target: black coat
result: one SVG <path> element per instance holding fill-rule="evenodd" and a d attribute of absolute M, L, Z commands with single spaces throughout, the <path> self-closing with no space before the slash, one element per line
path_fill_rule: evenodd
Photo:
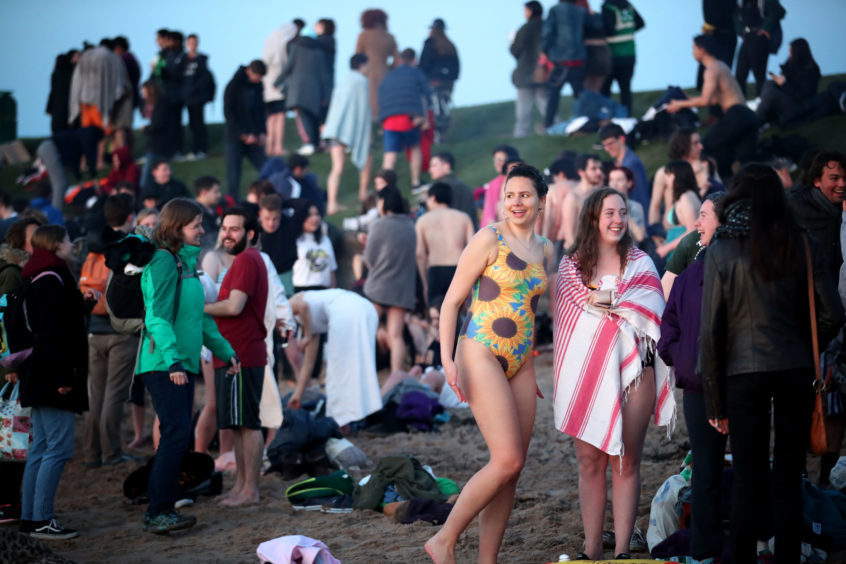
<path fill-rule="evenodd" d="M 147 137 L 147 152 L 169 158 L 175 153 L 170 133 L 172 128 L 169 122 L 170 117 L 167 109 L 165 100 L 160 97 L 153 106 L 149 124 L 143 129 Z"/>
<path fill-rule="evenodd" d="M 186 105 L 191 105 L 201 103 L 209 102 L 214 98 L 215 86 L 214 79 L 208 67 L 208 57 L 204 54 L 198 53 L 194 59 L 190 59 L 186 54 L 185 58 L 184 71 L 185 72 L 182 87 L 182 92 L 183 100 Z"/>
<path fill-rule="evenodd" d="M 709 418 L 726 417 L 725 380 L 753 373 L 807 369 L 813 366 L 809 307 L 804 249 L 799 253 L 800 259 L 790 275 L 773 280 L 765 280 L 750 268 L 749 238 L 729 239 L 720 238 L 710 243 L 705 259 L 702 308 L 700 365 L 706 400 L 706 409 Z M 833 280 L 825 275 L 825 260 L 815 241 L 811 239 L 813 278 L 820 349 L 824 348 L 844 323 L 843 309 Z"/>
<path fill-rule="evenodd" d="M 88 409 L 87 373 L 88 367 L 88 347 L 85 323 L 86 308 L 82 296 L 69 269 L 63 263 L 33 270 L 28 264 L 24 271 L 25 278 L 31 279 L 42 271 L 51 270 L 60 275 L 62 282 L 51 275 L 44 276 L 32 284 L 26 294 L 25 300 L 27 316 L 32 329 L 34 340 L 33 353 L 18 370 L 21 378 L 20 396 L 21 406 L 52 407 L 80 413 Z M 59 394 L 58 389 L 69 385 L 71 392 L 65 395 Z"/>
<path fill-rule="evenodd" d="M 537 85 L 534 75 L 534 71 L 537 66 L 540 53 L 540 45 L 543 22 L 542 18 L 538 17 L 529 20 L 519 29 L 511 46 L 510 51 L 517 61 L 517 66 L 512 75 L 512 82 L 518 89 Z"/>
<path fill-rule="evenodd" d="M 55 67 L 51 76 L 51 86 L 45 113 L 51 115 L 51 132 L 56 132 L 63 131 L 71 128 L 69 122 L 69 104 L 71 81 L 75 65 L 66 54 L 62 54 L 57 57 Z"/>
<path fill-rule="evenodd" d="M 246 67 L 240 66 L 226 87 L 224 93 L 225 138 L 230 141 L 241 141 L 241 135 L 253 134 L 258 135 L 265 131 L 262 103 L 263 99 L 263 89 L 261 83 L 251 83 L 246 73 Z"/>

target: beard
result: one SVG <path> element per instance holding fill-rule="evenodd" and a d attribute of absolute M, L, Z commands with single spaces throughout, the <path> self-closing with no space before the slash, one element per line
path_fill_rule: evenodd
<path fill-rule="evenodd" d="M 224 249 L 228 254 L 233 255 L 237 255 L 244 251 L 246 247 L 247 243 L 247 239 L 246 235 L 237 241 L 233 247 L 229 248 L 224 247 Z"/>

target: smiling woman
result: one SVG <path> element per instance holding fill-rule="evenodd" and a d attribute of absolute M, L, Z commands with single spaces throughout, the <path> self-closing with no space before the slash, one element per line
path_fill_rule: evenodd
<path fill-rule="evenodd" d="M 660 361 L 654 362 L 655 345 L 660 335 L 659 327 L 664 301 L 659 279 L 652 260 L 634 246 L 628 232 L 626 201 L 620 193 L 610 188 L 596 190 L 585 202 L 579 220 L 575 245 L 560 263 L 555 293 L 554 424 L 558 430 L 574 437 L 579 470 L 579 498 L 585 533 L 585 551 L 577 559 L 602 559 L 602 531 L 606 501 L 606 468 L 611 463 L 616 558 L 627 558 L 640 494 L 640 461 L 647 427 L 654 405 L 657 425 L 667 425 L 672 418 L 674 404 L 668 371 Z"/>
<path fill-rule="evenodd" d="M 442 529 L 426 543 L 425 549 L 435 563 L 455 563 L 454 548 L 458 538 L 477 514 L 483 514 L 478 561 L 496 561 L 506 524 L 512 508 L 516 484 L 524 464 L 534 422 L 537 388 L 533 358 L 534 318 L 539 299 L 548 287 L 546 268 L 552 261 L 552 245 L 534 232 L 534 225 L 544 205 L 547 188 L 539 172 L 531 166 L 518 164 L 507 174 L 504 190 L 504 221 L 493 224 L 477 233 L 462 254 L 441 308 L 440 327 L 441 353 L 446 380 L 461 401 L 467 400 L 490 451 L 490 460 L 466 485 Z M 454 363 L 452 348 L 458 311 L 472 290 L 473 300 L 458 345 Z"/>

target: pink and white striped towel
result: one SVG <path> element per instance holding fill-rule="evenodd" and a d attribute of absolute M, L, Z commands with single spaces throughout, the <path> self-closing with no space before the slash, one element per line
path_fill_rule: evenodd
<path fill-rule="evenodd" d="M 624 274 L 617 284 L 618 293 L 611 308 L 599 308 L 587 304 L 586 299 L 590 291 L 582 281 L 577 261 L 570 256 L 563 257 L 558 270 L 554 331 L 554 423 L 558 430 L 588 443 L 613 456 L 623 455 L 621 408 L 629 386 L 637 384 L 642 371 L 642 360 L 655 346 L 660 336 L 660 321 L 665 305 L 660 280 L 651 259 L 640 250 L 633 248 L 629 251 Z M 656 425 L 668 426 L 668 435 L 676 414 L 671 372 L 655 353 L 655 373 L 656 395 L 654 419 Z"/>

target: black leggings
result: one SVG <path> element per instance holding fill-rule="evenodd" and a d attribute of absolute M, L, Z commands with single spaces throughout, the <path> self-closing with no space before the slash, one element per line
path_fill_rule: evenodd
<path fill-rule="evenodd" d="M 760 96 L 766 77 L 766 70 L 769 53 L 769 40 L 765 35 L 760 35 L 756 32 L 748 32 L 744 37 L 738 54 L 736 70 L 736 78 L 745 97 L 746 95 L 746 83 L 750 69 L 755 79 L 756 87 L 756 96 Z"/>
<path fill-rule="evenodd" d="M 802 474 L 810 429 L 810 421 L 814 395 L 812 387 L 813 373 L 811 369 L 797 369 L 788 371 L 737 374 L 726 378 L 727 413 L 729 421 L 729 435 L 733 455 L 734 481 L 731 506 L 731 541 L 733 562 L 756 562 L 756 541 L 761 534 L 761 516 L 772 516 L 775 540 L 775 563 L 799 563 L 802 531 Z M 773 450 L 773 471 L 770 479 L 770 419 L 774 421 L 775 443 Z M 772 488 L 767 487 L 772 478 Z"/>
<path fill-rule="evenodd" d="M 735 159 L 739 160 L 741 164 L 753 159 L 756 150 L 758 123 L 756 115 L 744 104 L 740 104 L 730 107 L 718 122 L 709 129 L 702 140 L 705 151 L 716 159 L 720 176 L 725 180 L 733 176 L 732 165 Z"/>

